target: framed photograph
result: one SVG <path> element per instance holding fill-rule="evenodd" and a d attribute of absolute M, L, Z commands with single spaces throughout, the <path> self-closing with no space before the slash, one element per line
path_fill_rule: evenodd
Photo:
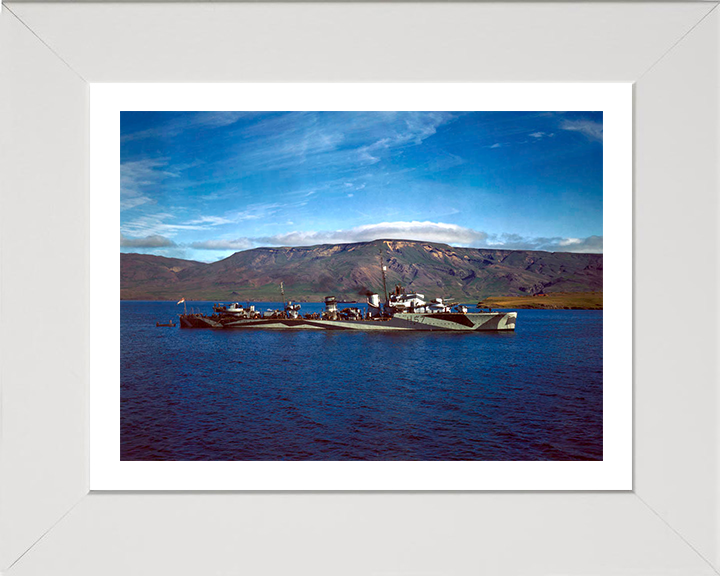
<path fill-rule="evenodd" d="M 631 489 L 631 302 L 624 296 L 631 288 L 631 85 L 392 85 L 104 85 L 91 89 L 91 489 Z M 111 294 L 121 301 L 120 309 L 107 305 Z"/>
<path fill-rule="evenodd" d="M 2 240 L 2 441 L 0 569 L 9 574 L 185 573 L 430 574 L 715 574 L 720 562 L 717 522 L 717 405 L 715 304 L 717 252 L 718 15 L 715 3 L 607 4 L 37 4 L 4 4 L 0 16 Z M 272 252 L 278 267 L 221 264 Z M 541 252 L 554 260 L 495 263 L 499 255 Z M 332 253 L 361 245 L 370 250 L 339 264 Z M 437 267 L 440 250 L 468 264 Z M 304 253 L 302 266 L 289 266 L 290 251 Z"/>

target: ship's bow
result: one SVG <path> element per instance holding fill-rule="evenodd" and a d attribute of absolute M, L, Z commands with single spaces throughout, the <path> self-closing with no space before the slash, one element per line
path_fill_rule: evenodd
<path fill-rule="evenodd" d="M 515 326 L 517 317 L 517 312 L 494 312 L 490 313 L 484 313 L 468 314 L 468 317 L 471 317 L 475 330 L 500 331 L 511 330 L 515 330 Z"/>

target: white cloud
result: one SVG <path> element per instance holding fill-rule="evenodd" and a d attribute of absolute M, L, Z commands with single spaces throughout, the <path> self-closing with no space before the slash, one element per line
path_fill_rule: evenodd
<path fill-rule="evenodd" d="M 192 220 L 191 220 L 186 223 L 192 225 L 195 224 L 208 224 L 212 226 L 224 225 L 225 224 L 233 223 L 234 221 L 230 219 L 224 217 L 216 216 L 200 216 L 202 217 Z"/>
<path fill-rule="evenodd" d="M 247 238 L 240 238 L 232 240 L 211 240 L 191 243 L 190 247 L 195 249 L 204 250 L 245 250 L 253 247 L 253 242 Z"/>
<path fill-rule="evenodd" d="M 159 213 L 155 214 L 140 216 L 122 224 L 121 228 L 121 232 L 134 237 L 154 235 L 167 235 L 172 236 L 177 232 L 183 230 L 204 230 L 210 227 L 206 224 L 175 224 L 167 221 L 175 218 L 174 214 L 166 213 Z"/>
<path fill-rule="evenodd" d="M 492 149 L 503 147 L 502 146 L 502 144 L 498 143 L 496 143 L 488 147 Z"/>
<path fill-rule="evenodd" d="M 560 129 L 579 132 L 585 136 L 590 140 L 597 141 L 603 141 L 603 123 L 590 120 L 564 120 L 560 125 Z"/>
<path fill-rule="evenodd" d="M 432 173 L 439 172 L 450 169 L 463 164 L 466 162 L 463 158 L 457 155 L 449 153 L 441 153 L 439 152 L 422 167 L 426 171 Z"/>
<path fill-rule="evenodd" d="M 120 168 L 121 174 L 121 210 L 128 210 L 141 205 L 155 202 L 147 195 L 146 190 L 156 187 L 167 178 L 177 176 L 173 173 L 163 169 L 167 166 L 167 160 L 160 158 L 126 162 L 122 163 Z"/>
<path fill-rule="evenodd" d="M 388 156 L 393 149 L 419 145 L 436 133 L 438 128 L 454 119 L 455 115 L 447 112 L 333 113 L 333 120 L 330 124 L 322 114 L 308 112 L 285 114 L 268 118 L 245 128 L 243 134 L 252 145 L 239 149 L 238 162 L 242 163 L 244 171 L 280 170 L 303 165 L 305 169 L 321 169 L 326 170 L 351 166 L 376 164 Z M 353 185 L 345 179 L 345 185 Z"/>
<path fill-rule="evenodd" d="M 141 195 L 132 196 L 127 194 L 121 194 L 121 210 L 128 210 L 147 203 L 152 202 L 152 201 L 149 197 Z"/>
<path fill-rule="evenodd" d="M 248 220 L 253 220 L 266 218 L 272 215 L 282 208 L 296 207 L 306 204 L 303 202 L 297 202 L 285 204 L 276 202 L 274 203 L 261 203 L 249 205 L 246 209 L 238 212 L 233 215 L 232 218 L 234 222 L 240 222 Z"/>
<path fill-rule="evenodd" d="M 483 231 L 442 222 L 420 221 L 395 221 L 361 226 L 345 229 L 325 231 L 295 231 L 263 237 L 211 240 L 190 244 L 191 248 L 206 250 L 244 250 L 261 246 L 307 246 L 323 244 L 339 244 L 361 242 L 368 242 L 381 239 L 410 240 L 445 243 L 451 245 L 468 247 L 519 250 L 537 250 L 559 252 L 594 253 L 603 253 L 603 236 L 591 236 L 586 238 L 544 237 L 526 237 L 515 234 L 489 234 Z"/>
<path fill-rule="evenodd" d="M 238 121 L 239 119 L 253 114 L 249 112 L 234 112 L 198 112 L 190 114 L 184 114 L 171 119 L 163 124 L 157 127 L 123 135 L 122 140 L 123 142 L 148 138 L 167 137 L 177 136 L 184 131 L 190 129 L 210 129 L 222 127 L 230 125 Z"/>
<path fill-rule="evenodd" d="M 591 253 L 603 253 L 603 237 L 594 235 L 584 238 L 540 237 L 525 237 L 515 234 L 501 234 L 499 235 L 493 235 L 489 237 L 487 246 L 492 248 L 520 250 L 538 250 L 556 252 Z"/>
<path fill-rule="evenodd" d="M 203 230 L 222 225 L 235 224 L 250 220 L 255 220 L 267 218 L 279 210 L 283 208 L 297 207 L 305 205 L 307 201 L 299 201 L 285 204 L 277 203 L 261 203 L 248 205 L 245 210 L 234 212 L 227 212 L 224 216 L 202 215 L 180 224 L 157 224 L 156 229 L 165 229 L 173 231 L 182 229 L 199 230 Z M 167 214 L 163 216 L 171 216 Z"/>
<path fill-rule="evenodd" d="M 559 243 L 560 246 L 567 246 L 580 244 L 583 240 L 576 238 L 568 238 L 561 240 Z"/>
<path fill-rule="evenodd" d="M 176 246 L 175 242 L 168 238 L 158 235 L 153 235 L 137 238 L 133 238 L 127 237 L 121 234 L 121 241 L 120 243 L 121 247 L 144 248 L 161 248 L 174 247 Z"/>
<path fill-rule="evenodd" d="M 535 132 L 528 135 L 532 137 L 535 138 L 541 138 L 546 134 L 543 132 Z"/>
<path fill-rule="evenodd" d="M 408 129 L 408 133 L 404 134 L 401 139 L 413 140 L 416 144 L 421 144 L 424 140 L 433 135 L 437 132 L 437 128 L 453 119 L 453 115 L 446 112 L 427 112 L 423 113 L 417 112 L 409 112 L 405 119 L 405 123 Z"/>
<path fill-rule="evenodd" d="M 177 164 L 172 166 L 172 170 L 169 170 L 170 158 L 149 158 L 147 159 L 121 162 L 120 168 L 121 182 L 121 210 L 129 210 L 147 204 L 155 204 L 156 200 L 152 196 L 167 190 L 168 182 L 171 179 L 174 186 L 180 180 L 182 171 L 201 162 L 194 162 L 187 164 Z"/>
<path fill-rule="evenodd" d="M 360 242 L 368 242 L 381 239 L 409 240 L 444 243 L 455 246 L 515 250 L 525 250 L 584 253 L 603 253 L 603 236 L 590 236 L 585 238 L 563 237 L 527 237 L 516 234 L 491 234 L 478 230 L 441 222 L 419 221 L 396 221 L 360 226 L 346 229 L 326 231 L 296 231 L 264 237 L 207 240 L 190 243 L 189 247 L 197 250 L 240 251 L 262 246 L 307 246 L 323 244 L 340 244 Z M 161 247 L 174 246 L 171 240 L 157 236 L 137 240 L 138 244 L 122 244 L 140 247 Z"/>
<path fill-rule="evenodd" d="M 385 222 L 342 230 L 326 231 L 296 231 L 272 236 L 253 239 L 256 245 L 268 244 L 278 246 L 287 246 L 364 242 L 380 239 L 400 239 L 439 242 L 453 244 L 475 244 L 484 242 L 487 237 L 486 233 L 466 228 L 453 224 L 415 221 L 409 222 Z"/>

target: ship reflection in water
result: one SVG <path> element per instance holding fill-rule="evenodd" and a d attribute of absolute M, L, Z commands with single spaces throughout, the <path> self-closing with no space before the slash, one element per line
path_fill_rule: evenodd
<path fill-rule="evenodd" d="M 177 302 L 121 302 L 121 458 L 127 460 L 602 460 L 602 311 L 523 310 L 516 330 L 480 332 L 435 331 L 277 330 L 187 330 L 155 327 L 157 320 L 178 317 Z M 187 308 L 211 317 L 213 302 L 186 302 Z M 304 314 L 322 314 L 326 305 L 302 304 Z M 284 302 L 255 304 L 258 311 L 284 309 Z M 366 318 L 367 304 L 337 305 L 338 311 L 356 306 Z"/>

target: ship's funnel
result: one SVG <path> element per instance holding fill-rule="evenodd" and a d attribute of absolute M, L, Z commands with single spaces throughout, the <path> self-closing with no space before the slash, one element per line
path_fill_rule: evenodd
<path fill-rule="evenodd" d="M 337 304 L 336 300 L 334 296 L 329 296 L 325 298 L 326 311 L 329 313 L 336 312 L 337 310 Z"/>
<path fill-rule="evenodd" d="M 377 308 L 379 308 L 379 295 L 377 294 L 371 294 L 368 298 L 368 302 L 370 306 Z"/>

